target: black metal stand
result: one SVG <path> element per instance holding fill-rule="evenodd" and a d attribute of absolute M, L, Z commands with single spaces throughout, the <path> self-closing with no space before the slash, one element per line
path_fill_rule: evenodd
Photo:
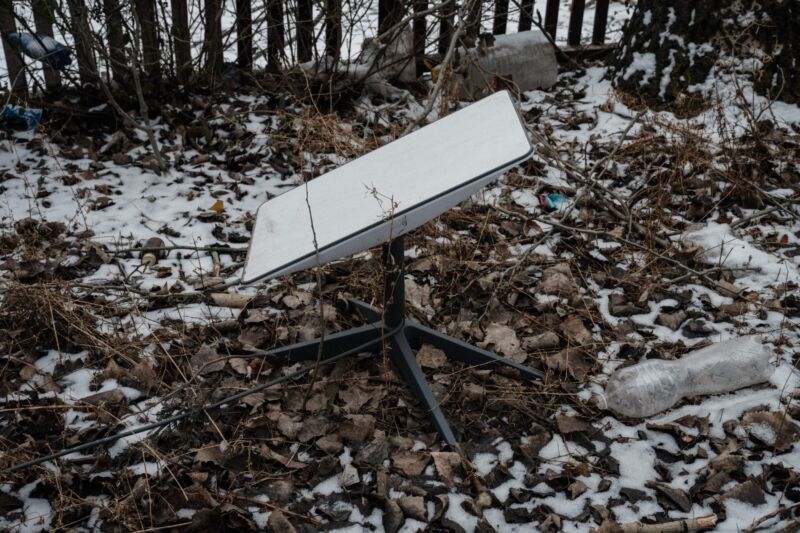
<path fill-rule="evenodd" d="M 383 255 L 386 269 L 385 282 L 385 294 L 390 296 L 383 312 L 360 300 L 351 300 L 349 305 L 371 323 L 367 325 L 325 336 L 323 342 L 323 357 L 328 358 L 373 341 L 372 347 L 364 350 L 376 353 L 382 350 L 381 339 L 390 345 L 391 360 L 400 370 L 407 385 L 426 411 L 433 425 L 448 445 L 455 446 L 457 442 L 447 421 L 437 403 L 423 373 L 416 360 L 414 351 L 424 343 L 428 343 L 442 350 L 448 358 L 472 365 L 507 366 L 518 370 L 522 378 L 531 380 L 543 377 L 541 372 L 505 359 L 495 354 L 435 331 L 405 317 L 404 270 L 404 240 L 401 235 L 384 246 Z M 315 339 L 270 351 L 273 355 L 291 361 L 316 360 L 321 340 Z M 387 332 L 395 332 L 390 337 Z"/>

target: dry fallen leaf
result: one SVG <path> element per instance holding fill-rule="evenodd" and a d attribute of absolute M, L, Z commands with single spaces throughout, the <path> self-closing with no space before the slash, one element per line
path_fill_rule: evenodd
<path fill-rule="evenodd" d="M 753 505 L 760 505 L 766 502 L 764 491 L 756 479 L 751 478 L 746 481 L 735 486 L 724 493 L 719 497 L 721 502 L 729 499 L 735 499 Z"/>
<path fill-rule="evenodd" d="M 503 356 L 510 356 L 519 353 L 520 349 L 520 342 L 517 337 L 515 332 L 512 328 L 495 323 L 491 323 L 486 329 L 484 340 L 477 344 L 484 348 L 494 347 L 494 351 Z"/>
<path fill-rule="evenodd" d="M 224 454 L 220 449 L 219 444 L 213 443 L 197 450 L 194 459 L 194 463 L 212 463 L 218 465 L 222 465 L 225 459 Z"/>
<path fill-rule="evenodd" d="M 758 411 L 745 414 L 742 420 L 742 425 L 751 437 L 767 446 L 772 447 L 778 452 L 788 451 L 800 438 L 800 431 L 790 417 L 778 412 Z"/>
<path fill-rule="evenodd" d="M 591 361 L 584 355 L 580 349 L 574 348 L 567 348 L 555 354 L 545 357 L 545 363 L 548 368 L 561 372 L 569 373 L 573 378 L 579 381 L 583 379 L 592 367 Z"/>
<path fill-rule="evenodd" d="M 461 458 L 459 454 L 455 452 L 431 452 L 431 456 L 440 478 L 447 486 L 453 486 L 454 482 L 454 476 L 461 463 Z"/>
<path fill-rule="evenodd" d="M 222 356 L 217 353 L 216 345 L 203 344 L 191 357 L 190 362 L 192 369 L 201 375 L 205 375 L 222 370 L 226 366 L 226 361 Z"/>
<path fill-rule="evenodd" d="M 421 367 L 434 369 L 442 367 L 448 359 L 443 351 L 428 344 L 423 344 L 421 348 L 417 351 L 416 358 Z"/>
<path fill-rule="evenodd" d="M 542 280 L 539 286 L 539 291 L 544 294 L 553 295 L 569 296 L 578 290 L 571 276 L 569 266 L 565 264 L 560 264 L 549 268 L 544 271 L 542 276 Z"/>
<path fill-rule="evenodd" d="M 375 427 L 375 418 L 371 415 L 352 414 L 354 415 L 348 415 L 346 421 L 340 426 L 339 433 L 339 437 L 352 443 L 358 444 L 363 442 L 373 435 Z"/>
<path fill-rule="evenodd" d="M 213 211 L 217 213 L 222 213 L 224 210 L 224 202 L 221 200 L 217 200 L 212 206 L 209 210 Z"/>
<path fill-rule="evenodd" d="M 429 454 L 423 452 L 403 451 L 399 451 L 392 454 L 391 458 L 393 466 L 402 472 L 407 476 L 418 476 L 422 474 L 427 466 L 430 462 L 431 458 Z"/>
<path fill-rule="evenodd" d="M 556 418 L 556 422 L 559 432 L 565 435 L 580 432 L 588 432 L 592 430 L 592 426 L 584 419 L 576 416 L 564 415 L 558 415 Z"/>
<path fill-rule="evenodd" d="M 250 371 L 249 360 L 242 358 L 232 358 L 228 361 L 232 368 L 238 373 L 242 375 L 247 375 Z"/>
<path fill-rule="evenodd" d="M 375 396 L 383 393 L 379 388 L 367 389 L 359 385 L 355 385 L 338 391 L 338 396 L 344 403 L 342 409 L 347 413 L 356 413 Z"/>
<path fill-rule="evenodd" d="M 303 425 L 301 422 L 297 422 L 287 414 L 281 413 L 278 419 L 277 424 L 279 431 L 286 437 L 290 439 L 295 438 Z"/>
<path fill-rule="evenodd" d="M 591 341 L 592 337 L 591 333 L 584 325 L 580 316 L 573 314 L 566 318 L 562 323 L 560 327 L 561 331 L 573 345 L 582 345 Z"/>

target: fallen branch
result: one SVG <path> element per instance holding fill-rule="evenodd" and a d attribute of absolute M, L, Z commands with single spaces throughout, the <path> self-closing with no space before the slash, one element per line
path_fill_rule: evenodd
<path fill-rule="evenodd" d="M 620 524 L 613 522 L 604 522 L 597 533 L 680 533 L 696 531 L 710 528 L 716 525 L 718 518 L 716 514 L 694 518 L 689 518 L 658 524 L 644 524 L 640 522 L 635 522 Z"/>
<path fill-rule="evenodd" d="M 238 309 L 243 309 L 256 297 L 233 293 L 227 293 L 213 292 L 210 296 L 215 306 Z"/>
<path fill-rule="evenodd" d="M 759 518 L 752 523 L 751 526 L 744 530 L 744 533 L 751 533 L 757 529 L 760 525 L 769 520 L 773 518 L 789 511 L 800 507 L 800 501 L 791 505 L 781 507 Z"/>

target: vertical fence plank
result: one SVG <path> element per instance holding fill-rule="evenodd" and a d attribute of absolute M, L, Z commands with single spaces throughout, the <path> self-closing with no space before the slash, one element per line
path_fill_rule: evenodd
<path fill-rule="evenodd" d="M 188 19 L 188 9 L 186 0 L 171 0 L 172 14 L 172 35 L 175 58 L 175 62 L 176 74 L 179 80 L 184 84 L 188 82 L 192 73 L 192 65 L 191 46 Z"/>
<path fill-rule="evenodd" d="M 221 75 L 223 70 L 223 51 L 222 47 L 221 10 L 221 0 L 205 0 L 205 21 L 204 36 L 205 68 L 213 80 Z"/>
<path fill-rule="evenodd" d="M 312 0 L 297 0 L 296 25 L 297 57 L 299 62 L 305 62 L 310 61 L 313 57 L 313 52 L 314 48 L 313 43 L 313 5 Z"/>
<path fill-rule="evenodd" d="M 237 64 L 239 68 L 248 70 L 252 69 L 253 51 L 252 24 L 252 7 L 251 0 L 236 0 L 236 16 L 237 46 Z"/>
<path fill-rule="evenodd" d="M 37 33 L 53 37 L 53 19 L 51 7 L 46 0 L 34 0 L 31 5 L 33 13 L 35 29 Z M 58 71 L 50 67 L 45 65 L 43 70 L 45 79 L 45 86 L 47 91 L 54 91 L 60 88 L 61 84 L 61 77 Z"/>
<path fill-rule="evenodd" d="M 427 29 L 427 23 L 426 16 L 420 14 L 428 9 L 428 0 L 413 0 L 412 6 L 415 17 L 413 20 L 413 46 L 415 61 L 417 76 L 421 75 L 426 69 L 423 59 L 425 54 L 425 49 Z"/>
<path fill-rule="evenodd" d="M 585 0 L 572 0 L 571 10 L 568 31 L 567 44 L 573 46 L 577 46 L 580 44 L 585 8 Z"/>
<path fill-rule="evenodd" d="M 26 95 L 27 91 L 27 82 L 24 70 L 24 65 L 21 59 L 6 38 L 7 33 L 16 32 L 16 24 L 13 12 L 13 8 L 11 0 L 0 0 L 0 30 L 2 34 L 3 47 L 5 56 L 8 75 L 10 79 L 10 89 L 13 95 L 23 99 Z"/>
<path fill-rule="evenodd" d="M 495 0 L 495 10 L 493 24 L 493 29 L 492 33 L 495 35 L 504 35 L 507 31 L 507 24 L 508 16 L 509 0 Z"/>
<path fill-rule="evenodd" d="M 518 31 L 530 31 L 532 24 L 534 5 L 534 0 L 521 0 L 520 5 L 520 11 L 518 27 Z"/>
<path fill-rule="evenodd" d="M 124 50 L 124 22 L 123 15 L 121 11 L 122 5 L 119 0 L 103 0 L 103 7 L 106 29 L 106 36 L 108 43 L 108 57 L 112 74 L 115 81 L 121 84 L 128 78 L 128 65 Z"/>
<path fill-rule="evenodd" d="M 141 34 L 141 46 L 143 63 L 142 65 L 145 75 L 152 80 L 157 80 L 160 76 L 160 56 L 158 36 L 158 30 L 155 7 L 155 0 L 135 0 L 134 4 L 139 23 L 139 27 Z"/>
<path fill-rule="evenodd" d="M 71 28 L 75 43 L 75 49 L 79 75 L 82 86 L 92 85 L 96 80 L 97 71 L 92 44 L 91 30 L 88 21 L 88 10 L 86 4 L 77 0 L 68 0 L 68 7 L 70 12 Z"/>
<path fill-rule="evenodd" d="M 378 9 L 379 13 L 378 22 L 378 35 L 382 35 L 388 31 L 402 20 L 404 13 L 404 9 L 403 0 L 378 0 Z"/>
<path fill-rule="evenodd" d="M 454 0 L 452 0 L 441 8 L 440 16 L 440 24 L 438 42 L 438 53 L 443 57 L 446 53 L 454 32 L 454 22 L 456 9 Z"/>
<path fill-rule="evenodd" d="M 342 29 L 341 25 L 342 11 L 342 4 L 341 0 L 325 0 L 326 15 L 325 30 L 326 54 L 332 59 L 337 60 L 340 58 L 342 39 Z"/>
<path fill-rule="evenodd" d="M 480 31 L 483 6 L 482 0 L 474 0 L 470 7 L 471 7 L 467 15 L 465 37 L 465 41 L 470 44 L 466 46 L 471 46 L 476 40 Z"/>
<path fill-rule="evenodd" d="M 559 0 L 547 0 L 544 27 L 546 31 L 554 41 L 556 37 L 558 18 L 559 4 Z"/>
<path fill-rule="evenodd" d="M 593 26 L 592 44 L 604 44 L 609 7 L 609 0 L 597 0 L 595 16 Z"/>
<path fill-rule="evenodd" d="M 284 56 L 284 33 L 283 10 L 282 0 L 267 0 L 267 39 L 268 65 L 279 70 Z"/>

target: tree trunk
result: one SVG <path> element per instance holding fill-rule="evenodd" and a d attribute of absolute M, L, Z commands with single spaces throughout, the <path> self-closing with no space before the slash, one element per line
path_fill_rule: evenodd
<path fill-rule="evenodd" d="M 763 94 L 791 102 L 800 102 L 800 71 L 796 65 L 800 63 L 800 3 L 796 0 L 751 0 L 737 3 L 726 0 L 708 0 L 701 2 L 690 0 L 639 0 L 632 16 L 625 28 L 622 40 L 612 61 L 614 69 L 613 80 L 618 89 L 640 98 L 649 105 L 656 107 L 678 103 L 687 111 L 703 102 L 702 96 L 691 86 L 701 86 L 707 79 L 722 50 L 734 56 L 743 52 L 753 58 L 752 45 L 758 46 L 766 62 L 755 72 L 753 81 L 757 90 Z"/>
<path fill-rule="evenodd" d="M 33 0 L 32 7 L 36 32 L 53 38 L 53 15 L 52 8 L 46 0 Z M 61 78 L 59 72 L 45 64 L 43 69 L 45 81 L 45 86 L 47 91 L 55 91 L 59 89 L 61 85 Z"/>
<path fill-rule="evenodd" d="M 463 41 L 469 48 L 475 45 L 481 26 L 481 21 L 483 10 L 482 0 L 473 0 L 469 10 L 466 14 L 466 30 L 464 34 Z"/>
<path fill-rule="evenodd" d="M 222 32 L 221 25 L 221 0 L 205 0 L 205 23 L 204 48 L 206 59 L 206 70 L 211 77 L 212 81 L 222 75 L 223 65 Z"/>
<path fill-rule="evenodd" d="M 123 15 L 121 11 L 122 5 L 119 0 L 104 0 L 103 5 L 104 14 L 106 25 L 106 36 L 109 48 L 108 57 L 112 74 L 115 81 L 120 84 L 125 84 L 129 74 L 128 70 L 129 66 L 125 54 L 124 48 L 125 44 L 124 25 Z"/>
<path fill-rule="evenodd" d="M 175 57 L 175 66 L 178 79 L 184 84 L 188 82 L 192 73 L 192 67 L 191 46 L 188 21 L 188 9 L 186 0 L 171 0 L 172 14 L 172 35 Z"/>
<path fill-rule="evenodd" d="M 444 57 L 449 47 L 455 27 L 455 18 L 456 8 L 454 7 L 454 3 L 449 3 L 441 8 L 438 15 L 440 19 L 439 33 L 437 50 L 440 55 Z"/>
<path fill-rule="evenodd" d="M 313 56 L 313 4 L 312 0 L 297 0 L 296 29 L 297 51 L 297 58 L 298 62 L 306 62 L 311 60 Z"/>
<path fill-rule="evenodd" d="M 281 69 L 285 43 L 284 36 L 283 9 L 282 0 L 267 0 L 267 22 L 268 26 L 267 33 L 267 44 L 268 66 L 278 71 Z"/>
<path fill-rule="evenodd" d="M 379 15 L 378 19 L 379 23 L 378 28 L 378 35 L 382 35 L 398 24 L 403 19 L 405 8 L 404 10 L 403 0 L 378 0 Z"/>
<path fill-rule="evenodd" d="M 160 76 L 160 57 L 158 37 L 158 28 L 156 19 L 155 4 L 155 0 L 135 0 L 135 7 L 140 26 L 143 67 L 146 77 L 150 80 L 157 80 Z"/>
<path fill-rule="evenodd" d="M 800 3 L 796 0 L 787 0 L 783 2 L 776 0 L 769 1 L 765 0 L 763 4 L 771 19 L 769 24 L 756 26 L 757 37 L 762 44 L 769 52 L 767 63 L 755 82 L 756 90 L 769 97 L 786 101 L 791 103 L 800 104 Z"/>
<path fill-rule="evenodd" d="M 413 46 L 417 75 L 420 76 L 426 69 L 424 62 L 427 28 L 427 21 L 425 16 L 418 14 L 428 10 L 428 0 L 412 0 L 413 12 L 417 15 L 414 19 L 412 24 L 413 32 Z"/>
<path fill-rule="evenodd" d="M 342 39 L 342 27 L 341 23 L 342 15 L 342 0 L 325 0 L 325 7 L 326 11 L 325 18 L 325 30 L 326 54 L 335 60 L 339 59 L 341 51 Z"/>
<path fill-rule="evenodd" d="M 27 91 L 27 82 L 24 71 L 24 65 L 20 57 L 8 42 L 5 36 L 10 32 L 16 32 L 16 23 L 13 12 L 13 8 L 11 0 L 0 0 L 0 32 L 2 32 L 3 48 L 7 66 L 7 70 L 10 81 L 10 88 L 12 93 L 19 98 L 25 98 Z"/>
<path fill-rule="evenodd" d="M 509 3 L 509 0 L 495 0 L 495 10 L 493 24 L 492 34 L 497 35 L 504 35 L 507 31 L 507 27 Z"/>
<path fill-rule="evenodd" d="M 252 24 L 252 9 L 251 0 L 236 0 L 237 57 L 237 63 L 239 68 L 248 70 L 252 69 L 253 51 Z"/>
<path fill-rule="evenodd" d="M 519 16 L 518 31 L 521 32 L 530 30 L 532 26 L 532 21 L 534 5 L 534 0 L 520 0 L 520 11 Z"/>
<path fill-rule="evenodd" d="M 75 50 L 81 84 L 83 87 L 94 85 L 96 80 L 97 72 L 96 64 L 94 54 L 91 30 L 88 19 L 89 15 L 87 6 L 84 3 L 77 0 L 68 0 L 68 7 L 70 12 L 71 24 L 71 28 L 75 42 Z"/>

